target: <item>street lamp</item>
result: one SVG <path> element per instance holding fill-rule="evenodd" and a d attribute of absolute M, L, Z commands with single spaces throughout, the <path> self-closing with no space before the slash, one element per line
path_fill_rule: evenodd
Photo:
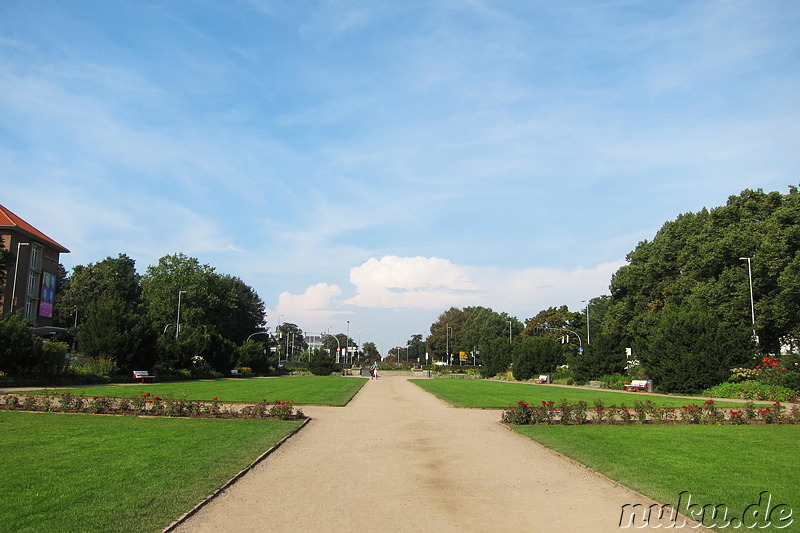
<path fill-rule="evenodd" d="M 337 358 L 336 362 L 339 363 L 339 358 L 341 350 L 340 343 L 338 337 L 330 334 L 331 333 L 326 333 L 325 335 L 332 337 L 336 340 L 337 344 Z M 319 334 L 322 336 L 323 334 L 324 333 Z M 330 326 L 329 329 L 330 331 Z"/>
<path fill-rule="evenodd" d="M 452 329 L 449 325 L 446 325 L 446 339 L 447 337 L 446 346 L 446 362 L 452 363 L 449 347 L 450 331 L 451 333 Z"/>
<path fill-rule="evenodd" d="M 349 350 L 349 329 L 350 321 L 348 320 L 345 322 L 347 323 L 346 332 L 346 339 L 345 360 L 345 365 L 347 362 L 347 357 Z M 352 362 L 351 360 L 351 364 L 352 366 Z"/>
<path fill-rule="evenodd" d="M 177 341 L 180 328 L 180 323 L 181 301 L 181 295 L 187 292 L 184 290 L 179 290 L 178 293 L 178 303 L 177 312 L 176 327 L 175 340 Z"/>
<path fill-rule="evenodd" d="M 756 333 L 755 324 L 754 299 L 752 273 L 751 257 L 741 257 L 740 260 L 746 260 L 748 265 L 749 285 L 750 290 L 751 312 L 751 318 L 753 330 L 753 336 L 757 344 L 760 342 Z"/>
<path fill-rule="evenodd" d="M 587 347 L 590 343 L 590 336 L 589 315 L 589 306 L 590 302 L 586 300 L 582 300 L 582 303 L 586 303 L 586 309 L 587 331 Z"/>
<path fill-rule="evenodd" d="M 12 288 L 12 300 L 10 312 L 14 312 L 14 307 L 17 303 L 16 292 L 16 288 L 18 275 L 18 271 L 20 251 L 20 246 L 30 246 L 30 243 L 18 242 L 18 246 L 17 251 L 15 265 L 14 278 L 14 282 Z"/>
<path fill-rule="evenodd" d="M 509 328 L 509 342 L 511 345 L 512 341 L 512 321 L 509 320 L 508 322 Z"/>

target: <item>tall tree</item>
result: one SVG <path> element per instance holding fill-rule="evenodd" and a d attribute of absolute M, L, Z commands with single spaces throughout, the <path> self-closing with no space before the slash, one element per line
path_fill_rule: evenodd
<path fill-rule="evenodd" d="M 14 263 L 15 259 L 15 254 L 9 250 L 5 249 L 3 243 L 3 237 L 0 235 L 0 290 L 4 287 L 8 271 Z"/>
<path fill-rule="evenodd" d="M 127 312 L 136 312 L 141 302 L 141 277 L 136 271 L 134 260 L 124 254 L 119 254 L 116 258 L 108 257 L 100 262 L 74 266 L 71 276 L 65 280 L 55 303 L 55 313 L 56 323 L 63 327 L 73 328 L 71 333 L 77 336 L 99 302 L 113 302 L 121 306 Z"/>

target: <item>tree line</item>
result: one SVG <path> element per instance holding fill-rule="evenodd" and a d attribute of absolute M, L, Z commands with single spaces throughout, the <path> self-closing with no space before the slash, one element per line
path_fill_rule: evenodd
<path fill-rule="evenodd" d="M 658 389 L 667 392 L 696 392 L 726 380 L 734 367 L 752 368 L 766 355 L 785 358 L 783 382 L 796 390 L 800 387 L 800 362 L 796 355 L 800 334 L 800 200 L 799 188 L 791 186 L 787 194 L 749 189 L 729 198 L 725 206 L 683 214 L 665 224 L 651 240 L 642 241 L 626 257 L 628 263 L 611 276 L 609 294 L 594 297 L 578 312 L 563 306 L 545 309 L 524 320 L 484 307 L 449 308 L 431 325 L 428 336 L 413 335 L 404 346 L 391 349 L 389 354 L 394 360 L 415 362 L 479 363 L 482 375 L 491 376 L 511 368 L 518 380 L 552 372 L 561 365 L 567 365 L 579 383 L 605 375 L 631 373 L 654 380 Z M 296 324 L 280 324 L 274 334 L 266 334 L 263 302 L 249 285 L 181 253 L 163 257 L 140 276 L 132 259 L 123 254 L 93 264 L 76 266 L 69 277 L 62 269 L 54 315 L 56 325 L 69 329 L 83 356 L 111 361 L 120 372 L 150 368 L 166 371 L 182 369 L 226 372 L 238 364 L 263 373 L 306 349 L 303 332 Z M 15 317 L 0 317 L 0 371 L 15 372 L 26 367 L 22 352 L 9 353 L 19 342 L 21 324 L 7 326 Z M 328 354 L 340 347 L 343 361 L 354 341 L 344 334 L 324 335 L 323 348 Z M 381 357 L 373 342 L 359 348 L 355 362 Z M 13 262 L 13 254 L 0 252 L 0 274 Z"/>
<path fill-rule="evenodd" d="M 611 276 L 610 294 L 592 298 L 581 312 L 572 312 L 565 306 L 543 310 L 523 323 L 505 314 L 481 307 L 446 310 L 431 327 L 427 342 L 436 359 L 444 360 L 460 352 L 479 351 L 483 375 L 494 375 L 511 367 L 518 379 L 526 379 L 536 372 L 550 373 L 559 365 L 568 364 L 579 382 L 605 375 L 635 371 L 655 382 L 658 389 L 667 392 L 696 392 L 727 380 L 733 368 L 754 368 L 766 355 L 782 358 L 783 384 L 796 390 L 800 387 L 800 361 L 796 354 L 800 337 L 800 199 L 797 187 L 790 186 L 788 194 L 749 189 L 729 198 L 725 206 L 683 214 L 664 224 L 652 240 L 641 241 L 626 257 L 628 263 Z"/>

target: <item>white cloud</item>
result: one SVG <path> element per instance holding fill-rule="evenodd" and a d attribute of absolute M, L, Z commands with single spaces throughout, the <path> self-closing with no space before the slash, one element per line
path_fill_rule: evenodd
<path fill-rule="evenodd" d="M 468 269 L 454 265 L 449 260 L 437 258 L 386 256 L 380 259 L 371 258 L 363 264 L 351 269 L 350 280 L 356 288 L 357 295 L 345 302 L 359 307 L 382 308 L 418 308 L 433 309 L 452 305 L 456 302 L 472 299 L 472 294 L 478 289 L 472 279 Z"/>
<path fill-rule="evenodd" d="M 517 270 L 460 266 L 439 258 L 385 256 L 380 259 L 373 258 L 361 265 L 351 269 L 350 278 L 356 289 L 356 296 L 343 302 L 357 307 L 387 309 L 408 308 L 439 309 L 443 311 L 452 306 L 459 307 L 478 305 L 490 307 L 499 312 L 505 311 L 522 319 L 550 306 L 571 305 L 578 306 L 580 301 L 606 293 L 612 274 L 625 263 L 621 261 L 601 264 L 591 268 L 579 268 L 568 271 L 554 269 L 536 268 Z"/>
<path fill-rule="evenodd" d="M 334 309 L 334 298 L 342 294 L 341 288 L 334 284 L 318 283 L 307 288 L 303 294 L 294 294 L 287 292 L 283 292 L 279 295 L 277 305 L 273 314 L 279 318 L 271 320 L 272 326 L 277 325 L 278 320 L 286 321 L 297 324 L 303 329 L 309 332 L 325 330 L 332 317 L 341 312 Z"/>

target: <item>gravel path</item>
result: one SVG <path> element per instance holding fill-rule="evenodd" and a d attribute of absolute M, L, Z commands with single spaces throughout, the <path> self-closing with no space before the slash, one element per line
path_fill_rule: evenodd
<path fill-rule="evenodd" d="M 387 376 L 367 383 L 346 408 L 304 407 L 304 412 L 313 418 L 309 424 L 264 461 L 175 529 L 182 532 L 412 531 L 417 532 L 618 532 L 622 505 L 654 502 L 558 455 L 500 425 L 500 412 L 453 408 L 399 376 Z"/>

